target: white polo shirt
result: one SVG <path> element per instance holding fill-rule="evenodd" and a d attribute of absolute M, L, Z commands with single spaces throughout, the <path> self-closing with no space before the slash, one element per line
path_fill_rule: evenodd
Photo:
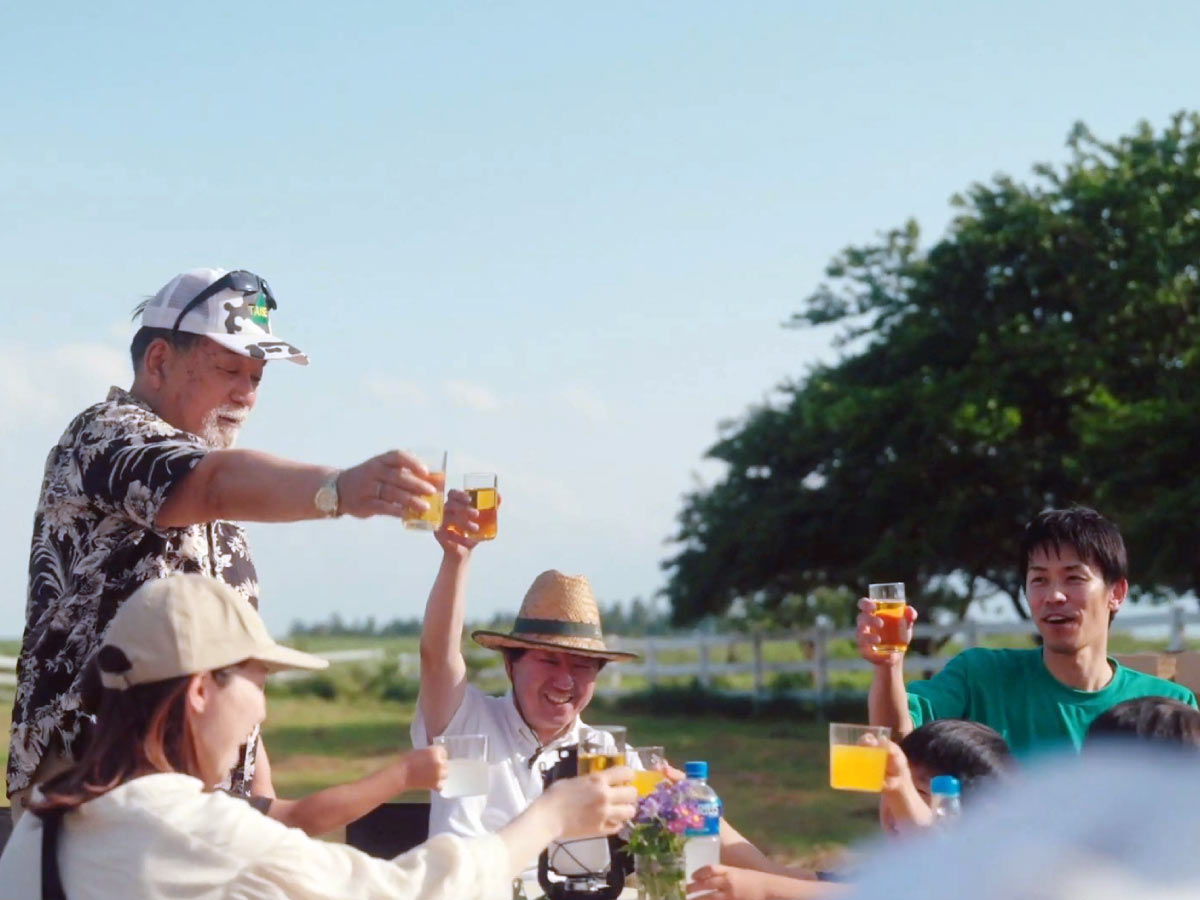
<path fill-rule="evenodd" d="M 583 737 L 596 737 L 612 747 L 612 736 L 585 725 L 577 716 L 568 731 L 544 747 L 517 710 L 511 690 L 502 697 L 489 696 L 468 684 L 461 703 L 443 733 L 447 735 L 484 734 L 488 737 L 489 791 L 484 795 L 448 799 L 435 792 L 431 792 L 430 836 L 447 833 L 468 837 L 494 833 L 529 806 L 543 791 L 543 773 L 558 761 L 556 749 L 578 743 Z M 604 869 L 608 863 L 607 839 L 599 838 L 552 845 L 551 865 L 564 874 L 573 870 L 563 854 L 566 850 L 593 871 Z M 419 707 L 411 729 L 412 746 L 420 748 L 431 744 Z M 536 858 L 529 864 L 536 867 Z"/>

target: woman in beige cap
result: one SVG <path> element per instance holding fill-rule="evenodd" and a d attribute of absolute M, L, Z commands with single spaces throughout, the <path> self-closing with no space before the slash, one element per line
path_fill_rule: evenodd
<path fill-rule="evenodd" d="M 94 738 L 77 764 L 42 786 L 0 857 L 0 883 L 5 900 L 169 897 L 306 898 L 405 898 L 469 900 L 502 897 L 526 860 L 556 838 L 613 832 L 634 813 L 635 794 L 627 768 L 557 782 L 539 801 L 497 833 L 470 839 L 442 835 L 391 861 L 378 860 L 344 845 L 319 841 L 258 813 L 244 802 L 212 789 L 228 770 L 245 735 L 265 718 L 264 680 L 269 671 L 288 668 L 323 668 L 325 661 L 275 643 L 252 607 L 221 582 L 191 574 L 150 581 L 126 600 L 110 624 L 97 658 L 103 690 Z"/>

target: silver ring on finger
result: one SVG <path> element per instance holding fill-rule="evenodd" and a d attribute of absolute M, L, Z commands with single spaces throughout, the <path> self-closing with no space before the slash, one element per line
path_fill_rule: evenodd
<path fill-rule="evenodd" d="M 382 500 L 382 490 L 384 486 L 382 480 L 377 482 L 376 496 L 377 500 Z"/>

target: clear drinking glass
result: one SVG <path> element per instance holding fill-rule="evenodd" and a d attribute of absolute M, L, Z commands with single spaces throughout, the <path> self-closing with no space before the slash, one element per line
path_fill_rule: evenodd
<path fill-rule="evenodd" d="M 429 472 L 425 479 L 436 487 L 435 493 L 421 498 L 428 502 L 429 507 L 426 511 L 419 513 L 406 507 L 402 513 L 405 528 L 416 530 L 435 531 L 440 527 L 443 519 L 444 495 L 446 480 L 447 454 L 446 450 L 436 450 L 425 448 L 417 448 L 407 451 L 425 465 Z"/>
<path fill-rule="evenodd" d="M 908 644 L 905 632 L 905 617 L 906 599 L 904 582 L 870 584 L 868 590 L 868 599 L 875 602 L 875 615 L 880 617 L 884 624 L 880 630 L 881 642 L 876 646 L 880 652 L 903 653 L 907 650 Z"/>
<path fill-rule="evenodd" d="M 433 744 L 445 747 L 448 757 L 448 773 L 440 793 L 443 797 L 452 798 L 487 794 L 489 789 L 489 770 L 487 756 L 487 736 L 482 734 L 467 734 L 463 735 L 442 735 L 434 738 Z"/>
<path fill-rule="evenodd" d="M 887 742 L 890 736 L 890 728 L 881 726 L 830 723 L 830 784 L 833 789 L 869 792 L 881 792 L 883 785 L 887 760 Z"/>
<path fill-rule="evenodd" d="M 627 730 L 625 726 L 611 725 L 591 726 L 588 734 L 580 740 L 578 751 L 578 774 L 583 775 L 609 768 L 625 765 L 626 759 L 626 740 Z"/>
<path fill-rule="evenodd" d="M 631 749 L 642 769 L 635 771 L 633 782 L 640 798 L 651 794 L 657 786 L 666 779 L 665 770 L 667 763 L 663 746 L 642 746 Z"/>
<path fill-rule="evenodd" d="M 471 473 L 464 476 L 464 490 L 469 495 L 472 508 L 478 511 L 479 515 L 476 522 L 480 529 L 470 536 L 478 540 L 493 540 L 497 535 L 498 478 L 495 473 Z"/>

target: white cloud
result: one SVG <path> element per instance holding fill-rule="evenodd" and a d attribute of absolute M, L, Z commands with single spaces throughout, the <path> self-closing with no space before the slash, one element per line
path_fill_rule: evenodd
<path fill-rule="evenodd" d="M 576 385 L 564 387 L 559 393 L 559 397 L 563 400 L 570 409 L 586 420 L 597 423 L 602 423 L 608 420 L 610 415 L 609 408 L 603 397 L 592 389 Z"/>
<path fill-rule="evenodd" d="M 7 343 L 0 344 L 0 420 L 7 422 L 18 420 L 27 424 L 42 423 L 74 413 L 103 398 L 111 384 L 126 386 L 131 382 L 131 367 L 126 350 L 109 344 L 83 342 L 67 344 L 53 348 L 34 348 Z"/>
<path fill-rule="evenodd" d="M 369 395 L 394 406 L 426 406 L 429 402 L 429 397 L 423 388 L 414 382 L 385 376 L 376 375 L 365 378 L 363 383 L 364 389 Z"/>
<path fill-rule="evenodd" d="M 450 402 L 456 406 L 480 412 L 494 412 L 500 409 L 501 403 L 494 393 L 488 387 L 470 382 L 451 380 L 444 383 L 444 391 Z"/>

